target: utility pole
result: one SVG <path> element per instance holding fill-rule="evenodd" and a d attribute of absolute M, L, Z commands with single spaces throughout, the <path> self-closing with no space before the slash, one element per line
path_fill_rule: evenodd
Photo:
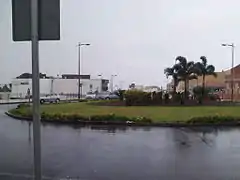
<path fill-rule="evenodd" d="M 232 50 L 232 62 L 231 77 L 231 92 L 232 90 L 231 95 L 231 100 L 233 103 L 234 99 L 234 53 L 235 47 L 233 43 L 231 44 Z"/>
<path fill-rule="evenodd" d="M 231 47 L 232 55 L 231 70 L 231 102 L 235 101 L 234 100 L 234 57 L 235 51 L 234 53 L 235 47 L 234 43 L 230 44 L 222 44 L 222 46 L 224 46 Z"/>
<path fill-rule="evenodd" d="M 33 104 L 33 109 L 32 107 L 33 113 L 33 129 L 34 149 L 34 172 L 35 180 L 41 180 L 42 178 L 41 157 L 41 141 L 40 120 L 40 108 L 39 77 L 39 47 L 38 26 L 38 0 L 31 0 L 31 32 L 32 52 L 32 84 Z"/>
<path fill-rule="evenodd" d="M 81 74 L 81 68 L 80 70 L 81 66 L 80 68 L 81 64 L 81 43 L 78 43 L 78 100 L 80 101 L 81 97 L 80 93 L 81 94 L 80 90 L 81 80 L 81 76 L 80 78 Z"/>
<path fill-rule="evenodd" d="M 118 76 L 116 75 L 111 75 L 111 80 L 110 84 L 111 82 L 110 88 L 111 86 L 111 92 L 113 92 L 114 81 L 114 77 Z"/>
<path fill-rule="evenodd" d="M 83 43 L 79 42 L 77 46 L 78 46 L 78 100 L 80 101 L 82 93 L 81 90 L 82 90 L 81 77 L 81 46 L 90 46 L 90 44 L 88 43 Z"/>

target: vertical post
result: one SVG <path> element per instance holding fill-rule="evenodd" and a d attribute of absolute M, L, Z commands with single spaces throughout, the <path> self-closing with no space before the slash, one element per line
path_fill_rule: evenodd
<path fill-rule="evenodd" d="M 78 46 L 78 99 L 80 102 L 80 92 L 81 78 L 80 79 L 81 71 L 80 67 L 81 65 L 80 66 L 81 58 L 81 43 L 79 43 Z"/>
<path fill-rule="evenodd" d="M 110 82 L 110 89 L 112 93 L 113 89 L 113 84 L 112 86 L 113 82 L 112 84 L 113 79 L 113 75 L 111 75 Z"/>
<path fill-rule="evenodd" d="M 111 92 L 113 92 L 114 86 L 114 79 L 115 75 L 112 75 L 111 78 Z"/>
<path fill-rule="evenodd" d="M 32 110 L 33 114 L 33 128 L 34 148 L 34 174 L 35 180 L 40 180 L 42 179 L 41 174 L 41 142 L 40 121 L 40 107 L 39 86 L 39 48 L 38 27 L 38 0 L 31 0 L 31 31 L 32 51 L 32 86 L 33 102 L 33 106 Z"/>
<path fill-rule="evenodd" d="M 53 88 L 54 81 L 54 77 L 52 77 L 51 80 L 50 93 L 51 94 L 53 94 L 54 93 Z"/>
<path fill-rule="evenodd" d="M 233 70 L 234 66 L 234 49 L 235 47 L 233 43 L 232 44 L 232 62 L 231 77 L 231 102 L 235 101 L 234 100 L 234 68 Z"/>

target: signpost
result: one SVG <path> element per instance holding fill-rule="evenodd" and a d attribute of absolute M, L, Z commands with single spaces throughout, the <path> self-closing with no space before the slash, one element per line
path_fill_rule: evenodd
<path fill-rule="evenodd" d="M 40 113 L 39 72 L 39 40 L 60 40 L 60 0 L 12 0 L 12 5 L 13 41 L 31 41 L 32 47 L 32 93 L 33 105 L 32 109 L 33 115 L 33 124 L 34 158 L 34 174 L 35 180 L 42 180 L 41 161 L 41 142 L 40 119 Z"/>

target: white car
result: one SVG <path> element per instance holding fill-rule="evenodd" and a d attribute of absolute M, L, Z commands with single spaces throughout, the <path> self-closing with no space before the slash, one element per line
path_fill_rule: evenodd
<path fill-rule="evenodd" d="M 56 94 L 51 94 L 44 96 L 40 97 L 40 102 L 41 104 L 48 103 L 59 103 L 60 101 L 60 96 Z"/>
<path fill-rule="evenodd" d="M 92 92 L 89 92 L 87 93 L 85 98 L 88 99 L 96 99 L 96 94 Z"/>

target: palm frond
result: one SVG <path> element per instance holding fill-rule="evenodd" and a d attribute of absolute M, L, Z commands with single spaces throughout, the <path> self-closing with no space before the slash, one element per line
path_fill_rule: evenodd
<path fill-rule="evenodd" d="M 212 65 L 208 65 L 206 68 L 206 72 L 209 73 L 211 73 L 215 72 L 215 67 Z"/>
<path fill-rule="evenodd" d="M 203 74 L 203 66 L 200 62 L 196 62 L 198 63 L 195 63 L 194 68 L 195 73 L 200 76 Z"/>
<path fill-rule="evenodd" d="M 203 66 L 206 67 L 207 65 L 207 58 L 205 56 L 201 56 L 200 58 L 202 61 Z"/>
<path fill-rule="evenodd" d="M 187 65 L 187 59 L 186 58 L 182 56 L 178 56 L 176 59 L 176 61 L 178 61 L 181 66 L 186 67 Z"/>
<path fill-rule="evenodd" d="M 164 69 L 164 73 L 168 79 L 169 76 L 173 76 L 174 74 L 174 69 L 172 68 L 168 68 Z"/>

